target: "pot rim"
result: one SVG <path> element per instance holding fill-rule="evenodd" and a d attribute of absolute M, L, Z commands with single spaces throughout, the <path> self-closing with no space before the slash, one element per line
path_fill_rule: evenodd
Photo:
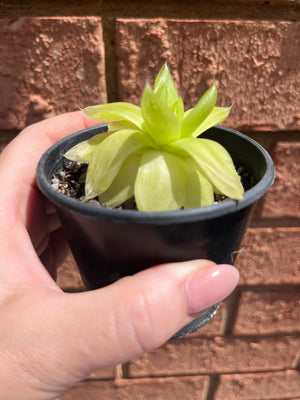
<path fill-rule="evenodd" d="M 144 212 L 136 210 L 128 210 L 110 209 L 87 203 L 80 202 L 78 199 L 71 198 L 56 191 L 52 186 L 46 172 L 47 159 L 54 152 L 60 153 L 59 149 L 76 136 L 80 136 L 86 132 L 95 131 L 103 131 L 107 128 L 107 124 L 103 124 L 78 131 L 62 139 L 51 146 L 42 156 L 37 167 L 37 183 L 39 188 L 44 195 L 57 206 L 66 208 L 73 212 L 89 216 L 87 217 L 113 220 L 122 223 L 145 223 L 153 225 L 158 224 L 182 223 L 193 221 L 207 220 L 236 212 L 254 203 L 265 194 L 272 185 L 275 178 L 275 171 L 273 162 L 269 154 L 261 145 L 251 138 L 235 130 L 221 126 L 215 126 L 214 128 L 230 132 L 240 137 L 249 142 L 260 151 L 264 158 L 266 165 L 266 170 L 263 176 L 257 184 L 244 193 L 244 198 L 240 200 L 227 199 L 220 203 L 209 206 L 174 211 Z"/>

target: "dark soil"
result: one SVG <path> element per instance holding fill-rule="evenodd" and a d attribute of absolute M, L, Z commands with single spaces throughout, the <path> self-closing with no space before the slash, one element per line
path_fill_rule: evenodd
<path fill-rule="evenodd" d="M 80 199 L 84 194 L 84 182 L 87 169 L 87 164 L 71 162 L 66 161 L 65 164 L 65 168 L 59 170 L 54 174 L 51 182 L 53 187 L 59 192 L 73 198 Z"/>
<path fill-rule="evenodd" d="M 85 201 L 84 191 L 86 171 L 87 171 L 87 164 L 80 163 L 69 161 L 65 161 L 65 166 L 61 169 L 54 173 L 51 184 L 57 191 L 69 197 L 77 199 L 81 201 Z M 245 191 L 249 190 L 255 183 L 254 177 L 242 167 L 237 167 L 236 169 L 241 179 Z M 133 198 L 127 201 L 120 206 L 119 209 L 136 209 L 136 204 Z M 215 195 L 215 202 L 218 203 L 227 199 L 227 197 L 223 195 Z M 106 207 L 105 203 L 101 205 L 96 199 L 91 199 L 86 202 L 101 206 Z"/>

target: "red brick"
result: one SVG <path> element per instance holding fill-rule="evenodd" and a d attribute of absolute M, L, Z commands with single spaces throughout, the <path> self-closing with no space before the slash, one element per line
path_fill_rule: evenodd
<path fill-rule="evenodd" d="M 284 399 L 291 398 L 295 396 L 300 396 L 300 379 L 299 372 L 290 370 L 288 371 L 284 371 L 268 373 L 244 374 L 226 376 L 226 375 L 221 376 L 214 398 L 214 400 L 265 400 Z"/>
<path fill-rule="evenodd" d="M 88 105 L 106 101 L 104 62 L 104 48 L 102 36 L 101 17 L 55 17 L 51 18 L 21 17 L 19 18 L 1 18 L 0 23 L 0 34 L 1 38 L 0 49 L 1 68 L 0 73 L 0 90 L 2 94 L 0 101 L 0 129 L 21 129 L 26 125 L 58 113 L 75 110 Z"/>
<path fill-rule="evenodd" d="M 274 162 L 276 171 L 276 178 L 274 184 L 264 197 L 259 208 L 259 216 L 265 218 L 300 217 L 300 204 L 299 200 L 300 186 L 300 142 L 277 142 L 271 153 Z"/>
<path fill-rule="evenodd" d="M 116 374 L 115 372 L 115 368 L 106 368 L 108 369 L 104 369 L 98 370 L 94 372 L 89 375 L 88 380 L 112 380 L 114 379 Z"/>
<path fill-rule="evenodd" d="M 245 292 L 241 294 L 236 321 L 234 326 L 233 333 L 238 335 L 275 334 L 284 334 L 300 332 L 300 290 L 256 292 Z"/>
<path fill-rule="evenodd" d="M 300 284 L 300 248 L 299 244 L 300 238 L 300 228 L 252 228 L 247 231 L 242 247 L 243 250 L 238 257 L 237 264 L 241 276 L 240 283 L 247 285 L 266 285 L 271 284 L 275 285 L 288 284 Z"/>
<path fill-rule="evenodd" d="M 130 363 L 129 368 L 129 377 L 158 376 L 186 375 L 195 374 L 212 374 L 253 372 L 272 371 L 288 369 L 293 369 L 298 360 L 297 353 L 299 351 L 300 341 L 298 337 L 289 336 L 283 337 L 276 336 L 274 337 L 257 337 L 239 338 L 235 337 L 197 338 L 187 338 L 168 343 L 162 348 L 146 354 L 137 360 Z"/>
<path fill-rule="evenodd" d="M 64 290 L 75 290 L 80 291 L 86 289 L 83 283 L 75 261 L 70 252 L 65 261 L 57 271 L 57 284 Z"/>
<path fill-rule="evenodd" d="M 117 19 L 117 52 L 119 59 L 119 89 L 122 100 L 138 103 L 146 79 L 152 81 L 165 59 L 167 61 L 187 107 L 193 106 L 203 93 L 215 80 L 219 89 L 219 105 L 234 105 L 231 115 L 225 124 L 239 129 L 282 130 L 287 129 L 294 130 L 299 129 L 300 115 L 295 99 L 299 98 L 300 60 L 299 46 L 300 34 L 300 22 L 229 21 L 217 20 L 131 19 Z"/>
<path fill-rule="evenodd" d="M 110 399 L 119 400 L 129 399 L 136 400 L 181 400 L 186 399 L 193 400 L 197 400 L 201 399 L 207 383 L 208 377 L 202 376 L 197 377 L 187 377 L 167 378 L 149 379 L 127 380 L 118 380 L 114 382 L 84 382 L 79 384 L 68 392 L 63 398 L 63 400 L 97 400 L 101 399 L 106 400 Z"/>

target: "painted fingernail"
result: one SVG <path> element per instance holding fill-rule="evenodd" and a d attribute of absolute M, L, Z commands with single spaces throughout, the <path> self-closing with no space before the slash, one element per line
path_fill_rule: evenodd
<path fill-rule="evenodd" d="M 185 284 L 185 290 L 188 315 L 192 316 L 210 307 L 226 298 L 234 289 L 237 285 L 239 280 L 239 273 L 237 269 L 230 265 L 214 265 L 208 268 L 201 269 L 190 275 Z"/>

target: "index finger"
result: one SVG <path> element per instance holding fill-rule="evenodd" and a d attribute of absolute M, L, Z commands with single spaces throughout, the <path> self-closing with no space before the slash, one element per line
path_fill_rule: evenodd
<path fill-rule="evenodd" d="M 36 167 L 41 156 L 47 148 L 60 139 L 74 132 L 98 124 L 84 116 L 82 112 L 75 112 L 48 119 L 28 127 L 24 130 L 5 148 L 0 157 L 0 217 L 1 221 L 0 238 L 0 251 L 4 258 L 3 263 L 3 269 L 0 264 L 2 278 L 11 281 L 24 281 L 44 275 L 38 258 L 34 250 L 31 239 L 35 243 L 35 238 L 44 234 L 42 230 L 48 230 L 44 219 L 44 203 L 36 184 Z"/>
<path fill-rule="evenodd" d="M 32 179 L 39 159 L 46 149 L 62 138 L 70 134 L 83 129 L 99 124 L 99 122 L 94 121 L 85 116 L 81 111 L 78 111 L 70 113 L 64 114 L 39 122 L 24 129 L 6 148 L 1 155 L 0 162 L 0 175 L 6 165 L 10 165 L 10 171 L 19 178 L 26 170 L 25 179 L 27 180 Z"/>
<path fill-rule="evenodd" d="M 66 136 L 77 131 L 99 124 L 99 122 L 94 121 L 85 116 L 81 111 L 58 115 L 57 116 L 32 125 L 24 129 L 3 151 L 0 158 L 0 187 L 3 185 L 2 195 L 9 201 L 13 199 L 19 201 L 24 196 L 24 192 L 20 191 L 20 186 L 31 186 L 35 187 L 35 177 L 37 164 L 42 154 L 53 144 L 57 141 Z"/>

